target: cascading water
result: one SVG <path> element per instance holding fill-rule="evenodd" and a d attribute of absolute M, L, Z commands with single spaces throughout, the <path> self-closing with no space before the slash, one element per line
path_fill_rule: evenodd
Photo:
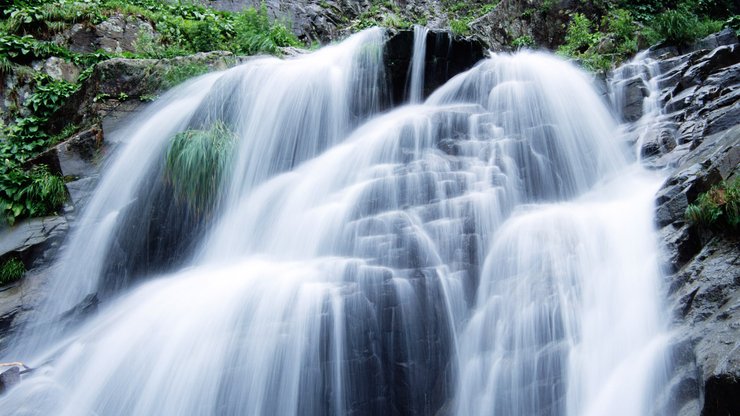
<path fill-rule="evenodd" d="M 646 50 L 638 54 L 629 62 L 616 69 L 610 81 L 611 98 L 617 109 L 623 111 L 631 106 L 640 106 L 637 120 L 631 119 L 632 123 L 624 123 L 621 127 L 622 135 L 633 138 L 635 143 L 634 147 L 638 161 L 643 158 L 643 146 L 647 138 L 655 136 L 660 125 L 658 118 L 662 115 L 662 108 L 660 104 L 660 89 L 658 85 L 659 63 L 648 55 L 650 51 Z M 619 114 L 620 118 L 624 120 L 626 114 Z"/>
<path fill-rule="evenodd" d="M 460 414 L 545 415 L 648 414 L 663 342 L 650 204 L 659 179 L 630 166 L 616 138 L 618 128 L 583 74 L 547 54 L 497 55 L 449 81 L 422 105 L 409 105 L 378 115 L 387 97 L 382 80 L 382 31 L 372 30 L 314 54 L 289 60 L 257 59 L 235 69 L 203 77 L 177 90 L 126 133 L 131 139 L 103 180 L 63 261 L 66 271 L 46 314 L 53 317 L 91 292 L 124 288 L 140 282 L 75 331 L 42 336 L 31 328 L 20 346 L 37 346 L 28 362 L 42 367 L 0 399 L 0 406 L 17 414 L 194 415 Z M 187 128 L 204 129 L 225 124 L 237 142 L 211 209 L 178 206 L 163 157 L 174 134 Z"/>
<path fill-rule="evenodd" d="M 409 68 L 408 89 L 409 102 L 417 104 L 423 101 L 424 95 L 424 77 L 426 53 L 426 49 L 427 35 L 429 31 L 425 26 L 416 25 L 414 28 L 414 45 L 412 58 L 412 62 Z"/>

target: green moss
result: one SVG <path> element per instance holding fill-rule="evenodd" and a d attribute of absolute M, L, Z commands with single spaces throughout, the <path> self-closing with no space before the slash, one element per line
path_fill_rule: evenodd
<path fill-rule="evenodd" d="M 5 285 L 19 280 L 25 275 L 26 269 L 23 263 L 20 259 L 14 258 L 5 261 L 0 264 L 0 285 Z"/>

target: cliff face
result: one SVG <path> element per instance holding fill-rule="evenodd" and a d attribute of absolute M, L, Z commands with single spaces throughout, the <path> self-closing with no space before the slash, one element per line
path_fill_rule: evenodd
<path fill-rule="evenodd" d="M 740 414 L 740 268 L 740 243 L 736 230 L 729 229 L 708 231 L 688 222 L 685 217 L 686 208 L 701 194 L 722 181 L 732 181 L 740 175 L 740 62 L 740 49 L 737 38 L 732 31 L 725 31 L 699 42 L 682 53 L 674 48 L 652 50 L 649 54 L 657 60 L 659 71 L 657 82 L 660 93 L 659 104 L 662 109 L 652 136 L 642 142 L 641 153 L 649 165 L 669 169 L 670 175 L 656 196 L 656 222 L 663 247 L 667 294 L 673 316 L 676 337 L 674 351 L 675 373 L 666 399 L 676 415 L 721 415 Z M 644 86 L 635 81 L 631 94 L 638 95 Z"/>

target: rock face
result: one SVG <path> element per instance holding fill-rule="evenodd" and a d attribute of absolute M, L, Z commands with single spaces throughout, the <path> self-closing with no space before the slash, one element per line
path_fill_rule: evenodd
<path fill-rule="evenodd" d="M 572 0 L 551 1 L 531 0 L 527 1 L 509 0 L 502 0 L 491 12 L 473 21 L 470 26 L 473 33 L 487 41 L 493 50 L 511 50 L 513 41 L 518 38 L 527 37 L 537 45 L 552 49 L 563 43 L 565 32 L 570 16 L 564 11 L 575 11 L 588 12 L 597 7 L 594 2 L 580 2 Z"/>
<path fill-rule="evenodd" d="M 259 8 L 263 6 L 271 17 L 286 22 L 298 38 L 309 43 L 316 41 L 327 43 L 346 36 L 358 30 L 355 26 L 359 17 L 373 10 L 377 10 L 379 6 L 386 7 L 392 4 L 394 11 L 387 14 L 409 21 L 419 21 L 422 17 L 426 22 L 426 26 L 435 29 L 441 29 L 447 26 L 447 17 L 443 11 L 445 7 L 441 0 L 395 0 L 391 2 L 379 2 L 368 0 L 355 1 L 351 0 L 296 0 L 292 1 L 280 0 L 198 0 L 199 3 L 216 9 L 237 12 L 250 7 Z"/>
<path fill-rule="evenodd" d="M 67 45 L 72 52 L 85 53 L 90 53 L 101 49 L 107 52 L 118 53 L 126 51 L 135 52 L 139 43 L 148 39 L 153 39 L 156 35 L 153 26 L 149 22 L 138 17 L 116 13 L 104 21 L 96 25 L 77 23 L 68 30 L 57 36 L 54 40 L 58 43 Z"/>
<path fill-rule="evenodd" d="M 471 68 L 485 56 L 485 48 L 483 44 L 476 40 L 452 36 L 449 32 L 437 31 L 429 31 L 426 36 L 426 53 L 424 59 L 424 77 L 423 96 L 426 97 L 452 77 Z M 411 51 L 414 45 L 414 31 L 402 31 L 390 37 L 386 44 L 385 55 L 385 69 L 390 85 L 393 103 L 398 104 L 408 100 L 407 91 L 407 82 L 412 59 Z"/>
<path fill-rule="evenodd" d="M 657 59 L 661 74 L 657 80 L 661 95 L 660 100 L 664 113 L 660 120 L 665 141 L 675 141 L 675 146 L 659 147 L 646 155 L 656 161 L 656 166 L 667 166 L 672 172 L 656 196 L 656 220 L 665 254 L 664 261 L 669 300 L 672 306 L 677 336 L 674 346 L 674 371 L 666 401 L 670 414 L 711 416 L 740 414 L 740 238 L 731 231 L 706 231 L 689 224 L 684 218 L 686 207 L 700 195 L 722 180 L 733 180 L 740 175 L 740 104 L 738 97 L 740 75 L 740 46 L 732 31 L 725 31 L 699 42 L 682 55 L 675 48 L 651 51 Z"/>
<path fill-rule="evenodd" d="M 235 56 L 228 52 L 211 52 L 170 59 L 133 59 L 117 58 L 104 61 L 96 65 L 92 74 L 83 84 L 81 88 L 66 101 L 59 112 L 63 117 L 51 121 L 53 128 L 59 130 L 70 123 L 89 125 L 102 118 L 109 124 L 136 111 L 143 101 L 155 98 L 157 94 L 188 78 L 187 71 L 198 70 L 189 76 L 210 71 L 222 70 L 244 62 L 250 58 Z"/>
<path fill-rule="evenodd" d="M 68 228 L 67 221 L 62 217 L 47 217 L 43 218 L 34 218 L 26 220 L 12 227 L 0 230 L 0 260 L 10 256 L 15 256 L 19 257 L 23 260 L 27 267 L 32 266 L 34 262 L 40 261 L 44 254 L 44 251 L 58 244 Z"/>

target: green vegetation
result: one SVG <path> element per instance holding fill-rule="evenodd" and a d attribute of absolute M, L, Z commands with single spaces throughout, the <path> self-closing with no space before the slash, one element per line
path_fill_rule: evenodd
<path fill-rule="evenodd" d="M 461 35 L 468 35 L 470 32 L 469 26 L 469 21 L 464 20 L 460 19 L 451 19 L 450 22 L 450 29 L 454 34 Z"/>
<path fill-rule="evenodd" d="M 722 1 L 702 0 L 682 0 L 678 2 L 658 0 L 623 0 L 615 3 L 605 2 L 600 12 L 590 14 L 575 12 L 571 13 L 564 43 L 557 49 L 559 54 L 579 60 L 586 68 L 595 71 L 605 71 L 628 59 L 637 51 L 639 46 L 644 47 L 661 42 L 676 45 L 684 45 L 715 32 L 734 21 L 729 6 L 723 8 L 717 5 Z"/>
<path fill-rule="evenodd" d="M 582 13 L 573 13 L 566 32 L 565 43 L 558 48 L 557 53 L 569 57 L 579 60 L 587 68 L 593 71 L 610 69 L 612 65 L 611 54 L 607 55 L 600 50 L 599 46 L 603 39 L 603 33 L 594 30 L 595 24 Z"/>
<path fill-rule="evenodd" d="M 21 279 L 25 273 L 26 269 L 23 263 L 20 259 L 14 258 L 6 260 L 0 264 L 0 285 L 5 285 L 16 281 Z"/>
<path fill-rule="evenodd" d="M 530 48 L 535 46 L 535 41 L 533 37 L 529 35 L 524 35 L 514 39 L 511 44 L 512 47 L 517 48 Z"/>
<path fill-rule="evenodd" d="M 366 11 L 362 13 L 350 23 L 349 28 L 356 30 L 361 30 L 371 27 L 378 26 L 399 29 L 409 29 L 415 24 L 422 24 L 422 20 L 425 24 L 427 17 L 423 16 L 418 21 L 414 22 L 401 18 L 402 12 L 400 8 L 395 2 L 386 0 L 387 1 L 380 1 L 374 4 Z"/>
<path fill-rule="evenodd" d="M 464 36 L 470 34 L 470 25 L 472 21 L 490 12 L 498 5 L 498 1 L 488 2 L 490 1 L 458 1 L 454 2 L 450 0 L 443 0 L 442 4 L 445 8 L 450 18 L 450 29 L 453 33 Z"/>
<path fill-rule="evenodd" d="M 740 178 L 736 178 L 730 182 L 723 181 L 719 184 L 714 186 L 708 191 L 699 195 L 694 203 L 688 206 L 685 213 L 686 217 L 692 224 L 707 228 L 721 228 L 737 230 L 740 225 Z"/>
<path fill-rule="evenodd" d="M 162 77 L 163 79 L 163 84 L 165 88 L 171 88 L 189 79 L 203 74 L 209 71 L 209 67 L 205 64 L 193 63 L 187 63 L 185 64 L 172 66 L 165 71 Z"/>
<path fill-rule="evenodd" d="M 61 177 L 51 174 L 45 165 L 40 165 L 27 169 L 13 161 L 6 159 L 0 167 L 0 210 L 5 220 L 12 225 L 20 218 L 50 215 L 56 213 L 67 198 L 66 188 Z"/>
<path fill-rule="evenodd" d="M 650 29 L 646 35 L 652 40 L 663 40 L 668 43 L 673 44 L 687 44 L 695 40 L 720 30 L 723 26 L 725 22 L 704 18 L 698 17 L 692 9 L 690 3 L 682 3 L 677 8 L 668 10 L 657 15 L 652 19 Z"/>
<path fill-rule="evenodd" d="M 179 200 L 184 201 L 197 212 L 207 212 L 217 199 L 222 177 L 231 158 L 231 152 L 235 139 L 233 132 L 223 123 L 219 121 L 214 123 L 206 130 L 188 130 L 174 136 L 166 154 L 165 169 L 165 178 L 172 187 L 176 196 Z"/>
<path fill-rule="evenodd" d="M 244 10 L 238 13 L 218 11 L 184 1 L 168 2 L 156 0 L 20 0 L 5 1 L 0 15 L 0 76 L 14 74 L 32 88 L 24 102 L 10 105 L 5 116 L 9 123 L 0 122 L 0 208 L 5 221 L 13 225 L 20 218 L 51 214 L 58 210 L 67 196 L 62 178 L 53 174 L 44 166 L 33 167 L 28 164 L 40 153 L 84 127 L 79 125 L 55 126 L 53 120 L 58 120 L 62 105 L 79 90 L 82 82 L 90 76 L 96 63 L 115 57 L 140 58 L 167 58 L 223 49 L 238 54 L 280 54 L 280 47 L 301 45 L 285 23 L 269 20 L 265 8 Z M 102 51 L 78 53 L 52 41 L 55 35 L 79 23 L 87 25 L 98 24 L 117 14 L 136 17 L 149 23 L 155 31 L 141 30 L 134 50 L 118 54 Z M 56 57 L 76 65 L 83 70 L 75 83 L 54 79 L 32 68 L 31 62 Z M 163 88 L 170 88 L 189 78 L 205 73 L 209 68 L 204 64 L 185 64 L 173 66 L 163 74 Z M 122 92 L 114 97 L 102 93 L 95 100 L 115 98 L 121 102 L 131 98 Z M 157 96 L 147 93 L 141 100 L 150 102 Z"/>

